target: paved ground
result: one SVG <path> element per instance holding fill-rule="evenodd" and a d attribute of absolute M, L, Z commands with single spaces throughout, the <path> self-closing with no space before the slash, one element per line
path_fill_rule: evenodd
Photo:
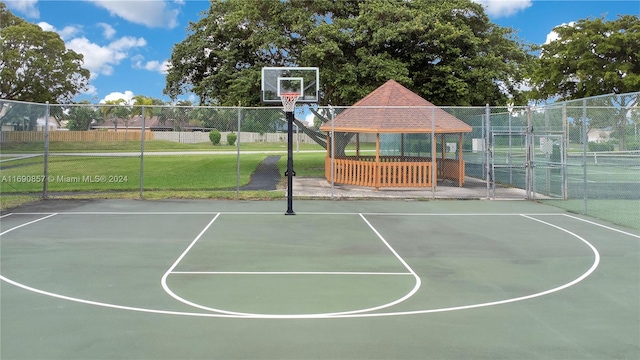
<path fill-rule="evenodd" d="M 294 177 L 293 186 L 293 193 L 294 197 L 332 198 L 413 198 L 418 199 L 422 198 L 429 199 L 433 198 L 444 199 L 487 199 L 487 190 L 486 183 L 481 180 L 467 177 L 464 186 L 461 188 L 455 184 L 447 182 L 440 182 L 434 191 L 430 188 L 382 188 L 377 191 L 372 188 L 347 185 L 340 185 L 336 184 L 332 187 L 329 181 L 323 178 Z M 523 189 L 496 187 L 495 194 L 495 199 L 509 199 L 518 200 L 526 198 L 526 193 Z M 490 198 L 494 198 L 492 192 Z"/>
<path fill-rule="evenodd" d="M 277 165 L 278 162 L 282 156 L 276 155 L 278 156 L 268 156 L 259 164 L 253 174 L 251 175 L 249 184 L 239 189 L 241 190 L 276 190 L 278 184 L 281 178 Z"/>
<path fill-rule="evenodd" d="M 0 243 L 0 307 L 1 359 L 241 359 L 347 359 L 640 359 L 640 243 L 637 235 L 547 206 L 527 201 L 387 201 L 380 199 L 361 201 L 297 200 L 298 216 L 284 216 L 284 201 L 160 200 L 44 200 L 0 219 L 3 234 Z"/>
<path fill-rule="evenodd" d="M 526 194 L 525 190 L 514 188 L 496 187 L 495 191 L 488 192 L 486 184 L 483 180 L 469 177 L 465 179 L 464 187 L 458 187 L 457 182 L 445 181 L 438 182 L 436 189 L 426 188 L 382 188 L 376 191 L 374 188 L 336 184 L 332 186 L 330 182 L 323 178 L 301 177 L 295 176 L 293 180 L 293 197 L 312 198 L 399 198 L 424 199 L 495 199 L 526 199 Z M 251 176 L 249 184 L 241 188 L 241 190 L 275 190 L 282 177 L 276 165 L 281 156 L 267 156 L 257 167 Z"/>

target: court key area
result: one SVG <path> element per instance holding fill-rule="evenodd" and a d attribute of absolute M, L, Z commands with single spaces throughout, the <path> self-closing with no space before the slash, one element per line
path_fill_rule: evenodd
<path fill-rule="evenodd" d="M 561 359 L 640 359 L 640 234 L 636 231 L 536 203 L 521 201 L 407 201 L 401 200 L 295 201 L 296 216 L 285 216 L 285 201 L 88 200 L 45 200 L 13 209 L 0 215 L 0 359 Z"/>

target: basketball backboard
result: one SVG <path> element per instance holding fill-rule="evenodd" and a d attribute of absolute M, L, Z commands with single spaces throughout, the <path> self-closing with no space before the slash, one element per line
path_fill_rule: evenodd
<path fill-rule="evenodd" d="M 281 94 L 290 94 L 295 93 L 300 95 L 296 102 L 299 103 L 317 103 L 319 100 L 319 71 L 317 67 L 264 67 L 262 71 L 261 96 L 262 102 L 267 103 L 282 104 Z"/>

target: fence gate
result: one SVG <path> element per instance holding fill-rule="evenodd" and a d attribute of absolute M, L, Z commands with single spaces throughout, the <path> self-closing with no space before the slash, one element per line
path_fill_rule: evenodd
<path fill-rule="evenodd" d="M 566 152 L 565 146 L 564 136 L 559 134 L 551 134 L 539 135 L 537 134 L 533 137 L 535 142 L 532 147 L 531 156 L 532 169 L 531 174 L 532 191 L 534 198 L 539 197 L 567 199 L 567 187 Z"/>
<path fill-rule="evenodd" d="M 507 131 L 503 132 L 491 132 L 491 147 L 489 151 L 490 156 L 491 178 L 489 178 L 492 195 L 491 197 L 495 197 L 495 187 L 496 183 L 522 189 L 527 189 L 527 135 L 524 131 Z"/>

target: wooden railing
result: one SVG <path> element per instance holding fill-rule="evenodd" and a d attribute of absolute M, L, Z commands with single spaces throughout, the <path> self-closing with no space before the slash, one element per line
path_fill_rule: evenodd
<path fill-rule="evenodd" d="M 460 162 L 459 160 L 455 159 L 437 159 L 438 179 L 444 179 L 457 181 L 460 187 L 464 184 L 465 165 L 464 161 Z"/>
<path fill-rule="evenodd" d="M 334 182 L 341 184 L 373 187 L 377 188 L 382 187 L 432 187 L 432 164 L 430 158 L 411 158 L 411 161 L 402 161 L 402 158 L 396 157 L 381 156 L 376 164 L 374 156 L 349 157 L 335 158 Z M 457 181 L 460 187 L 464 182 L 465 164 L 456 159 L 436 159 L 437 178 Z M 331 157 L 325 157 L 325 176 L 327 180 L 331 181 Z"/>
<path fill-rule="evenodd" d="M 431 173 L 431 163 L 424 161 L 382 161 L 378 163 L 371 161 L 373 157 L 362 157 L 358 158 L 335 158 L 334 182 L 341 184 L 374 187 L 430 187 L 432 178 Z M 331 180 L 331 157 L 325 157 L 325 175 L 328 180 Z"/>

